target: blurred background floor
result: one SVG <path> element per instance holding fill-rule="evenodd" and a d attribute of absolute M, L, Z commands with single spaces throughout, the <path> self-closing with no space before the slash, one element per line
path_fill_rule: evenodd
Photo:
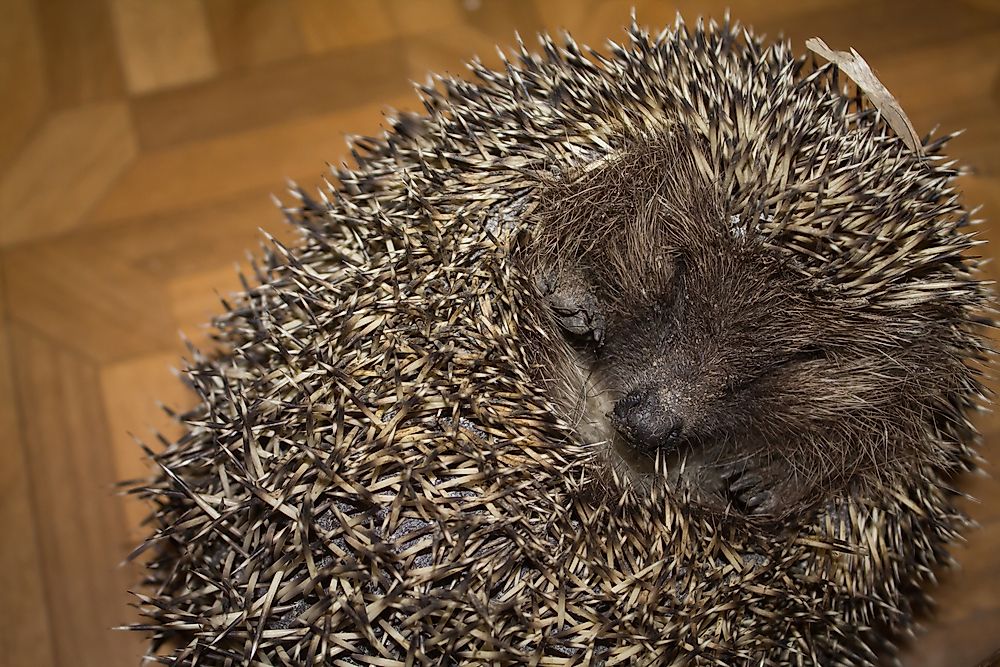
<path fill-rule="evenodd" d="M 119 562 L 142 537 L 142 508 L 113 495 L 113 482 L 146 472 L 130 433 L 148 441 L 151 427 L 171 431 L 155 401 L 184 406 L 189 400 L 170 371 L 183 352 L 177 332 L 204 343 L 203 323 L 218 310 L 217 297 L 239 287 L 233 265 L 258 243 L 260 226 L 279 237 L 290 237 L 268 195 L 284 191 L 286 177 L 309 186 L 319 184 L 325 162 L 344 158 L 344 133 L 377 133 L 384 108 L 416 109 L 408 80 L 423 80 L 428 71 L 462 73 L 462 63 L 475 54 L 496 63 L 493 43 L 512 44 L 515 29 L 527 38 L 543 29 L 569 28 L 579 41 L 598 45 L 609 37 L 620 39 L 633 2 L 503 1 L 462 2 L 398 0 L 345 3 L 314 0 L 0 0 L 0 393 L 0 602 L 0 665 L 110 667 L 138 664 L 144 645 L 138 636 L 108 630 L 136 619 L 126 605 L 138 574 Z M 801 53 L 805 38 L 818 34 L 835 48 L 858 48 L 901 102 L 921 134 L 939 123 L 944 130 L 969 129 L 953 143 L 952 154 L 976 170 L 960 182 L 967 204 L 984 206 L 985 234 L 1000 243 L 1000 3 L 989 0 L 963 2 L 840 0 L 636 2 L 640 23 L 655 27 L 672 21 L 675 13 L 721 17 L 727 5 L 737 18 L 772 36 L 784 33 Z M 968 480 L 967 490 L 982 501 L 966 505 L 983 526 L 955 553 L 963 568 L 942 578 L 939 612 L 906 656 L 907 666 L 971 665 L 1000 645 L 1000 483 L 984 476 Z M 1000 419 L 983 418 L 987 456 L 1000 461 Z"/>

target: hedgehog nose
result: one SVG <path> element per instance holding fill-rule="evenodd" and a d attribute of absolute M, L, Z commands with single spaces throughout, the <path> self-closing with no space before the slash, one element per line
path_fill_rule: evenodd
<path fill-rule="evenodd" d="M 616 403 L 613 410 L 615 420 L 626 436 L 637 448 L 648 451 L 658 448 L 672 448 L 680 441 L 683 431 L 683 421 L 679 415 L 662 405 L 654 389 L 640 389 L 630 393 Z"/>
<path fill-rule="evenodd" d="M 647 402 L 651 391 L 647 389 L 645 390 L 637 390 L 628 394 L 617 402 L 614 407 L 614 413 L 617 418 L 621 420 L 628 420 L 634 414 L 640 411 L 642 406 Z"/>

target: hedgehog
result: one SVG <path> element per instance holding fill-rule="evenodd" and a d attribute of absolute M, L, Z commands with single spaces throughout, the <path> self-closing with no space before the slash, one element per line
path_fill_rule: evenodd
<path fill-rule="evenodd" d="M 215 322 L 216 350 L 193 355 L 183 376 L 200 400 L 179 418 L 185 434 L 149 455 L 157 473 L 134 490 L 153 504 L 153 534 L 143 545 L 147 584 L 136 596 L 152 659 L 162 664 L 361 665 L 525 664 L 542 665 L 871 665 L 890 656 L 929 604 L 927 590 L 968 520 L 955 508 L 955 477 L 977 467 L 974 411 L 985 403 L 990 295 L 980 276 L 972 218 L 953 190 L 960 171 L 942 152 L 950 136 L 907 138 L 870 86 L 855 85 L 838 64 L 795 54 L 789 42 L 767 42 L 728 18 L 650 32 L 632 22 L 625 42 L 597 51 L 542 34 L 536 53 L 519 41 L 497 72 L 474 60 L 471 81 L 440 76 L 417 88 L 425 113 L 393 115 L 383 137 L 352 139 L 353 166 L 337 167 L 316 196 L 294 187 L 295 203 L 282 209 L 301 236 L 290 247 L 272 239 L 244 288 Z"/>

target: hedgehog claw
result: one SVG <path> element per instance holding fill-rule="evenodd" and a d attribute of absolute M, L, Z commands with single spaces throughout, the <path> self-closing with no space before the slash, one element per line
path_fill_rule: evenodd
<path fill-rule="evenodd" d="M 746 466 L 742 464 L 727 464 L 722 466 L 721 465 L 719 476 L 724 481 L 729 481 L 742 475 L 746 470 Z"/>
<path fill-rule="evenodd" d="M 719 474 L 721 479 L 726 483 L 725 490 L 732 505 L 746 515 L 771 513 L 775 500 L 775 495 L 769 484 L 764 472 L 745 462 L 737 464 L 730 464 L 722 467 Z"/>
<path fill-rule="evenodd" d="M 759 474 L 752 472 L 746 472 L 729 485 L 730 491 L 738 495 L 745 495 L 745 492 L 749 492 L 760 486 L 763 482 L 763 478 Z"/>
<path fill-rule="evenodd" d="M 770 490 L 762 490 L 748 499 L 744 499 L 744 504 L 748 513 L 753 514 L 763 514 L 768 513 L 767 509 L 773 496 Z"/>

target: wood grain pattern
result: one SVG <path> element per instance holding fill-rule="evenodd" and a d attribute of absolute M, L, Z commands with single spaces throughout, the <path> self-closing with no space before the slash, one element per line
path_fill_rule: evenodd
<path fill-rule="evenodd" d="M 123 94 L 125 86 L 107 2 L 100 0 L 47 0 L 33 3 L 39 22 L 50 95 L 54 106 L 61 108 L 116 99 Z"/>
<path fill-rule="evenodd" d="M 116 473 L 106 424 L 103 418 L 98 365 L 55 340 L 16 322 L 11 331 L 29 480 L 36 516 L 41 556 L 38 565 L 46 582 L 47 606 L 52 632 L 55 664 L 101 667 L 111 664 L 135 664 L 139 638 L 108 630 L 119 623 L 129 598 L 126 591 L 135 584 L 135 571 L 119 565 L 130 544 L 121 503 L 113 494 Z"/>
<path fill-rule="evenodd" d="M 268 125 L 259 129 L 186 144 L 160 151 L 145 152 L 131 166 L 96 208 L 90 219 L 97 224 L 190 209 L 265 188 L 277 194 L 285 191 L 287 179 L 303 183 L 318 183 L 326 168 L 323 160 L 314 159 L 317 154 L 336 156 L 343 155 L 348 128 L 356 128 L 356 133 L 378 132 L 385 108 L 415 108 L 414 97 L 407 95 L 338 112 Z"/>
<path fill-rule="evenodd" d="M 5 220 L 0 232 L 0 247 L 40 238 L 56 236 L 74 227 L 117 179 L 137 153 L 131 125 L 129 107 L 123 102 L 111 102 L 62 110 L 50 116 L 13 163 L 0 185 L 0 219 Z"/>
<path fill-rule="evenodd" d="M 17 104 L 0 104 L 0 174 L 4 170 L 10 160 L 27 140 L 30 133 L 43 116 L 48 102 L 48 95 L 41 37 L 34 8 L 30 0 L 0 0 L 0 12 L 5 18 L 0 24 L 0 100 L 17 100 Z"/>
<path fill-rule="evenodd" d="M 99 245 L 75 238 L 65 242 L 33 244 L 9 254 L 4 269 L 12 318 L 31 327 L 40 334 L 59 342 L 60 346 L 103 363 L 174 346 L 176 340 L 175 329 L 164 300 L 164 288 L 159 282 L 105 255 Z"/>
<path fill-rule="evenodd" d="M 231 301 L 230 297 L 241 288 L 238 272 L 247 269 L 231 265 L 204 272 L 183 275 L 169 281 L 168 292 L 171 296 L 172 314 L 183 336 L 200 349 L 210 344 L 212 327 L 208 324 L 214 316 L 220 312 L 221 300 Z"/>
<path fill-rule="evenodd" d="M 156 149 L 185 142 L 209 139 L 337 110 L 375 103 L 410 91 L 407 79 L 399 75 L 402 61 L 399 49 L 384 43 L 377 43 L 306 59 L 299 59 L 257 67 L 202 84 L 142 97 L 134 102 L 136 125 L 141 145 L 147 149 Z"/>
<path fill-rule="evenodd" d="M 259 65 L 280 61 L 297 56 L 305 52 L 301 31 L 295 16 L 289 11 L 286 0 L 206 0 L 205 9 L 218 64 L 222 71 L 247 70 Z"/>
<path fill-rule="evenodd" d="M 408 83 L 434 71 L 461 74 L 473 54 L 497 64 L 494 44 L 512 46 L 516 30 L 530 43 L 536 30 L 569 28 L 580 41 L 599 46 L 608 38 L 620 39 L 633 4 L 642 24 L 672 23 L 676 12 L 722 16 L 725 10 L 769 35 L 786 34 L 801 53 L 805 37 L 820 35 L 834 48 L 857 47 L 900 101 L 921 134 L 940 122 L 944 131 L 967 127 L 951 152 L 975 171 L 959 181 L 958 190 L 969 205 L 983 204 L 981 234 L 995 243 L 988 252 L 1000 255 L 1000 4 L 987 0 L 941 3 L 928 0 L 808 0 L 773 2 L 758 0 L 378 0 L 348 4 L 311 0 L 0 0 L 0 97 L 17 103 L 0 105 L 0 390 L 0 403 L 0 520 L 6 540 L 0 552 L 0 665 L 73 665 L 136 666 L 144 649 L 140 638 L 108 629 L 135 620 L 127 604 L 137 573 L 118 564 L 140 538 L 143 507 L 116 495 L 115 480 L 143 476 L 146 467 L 132 436 L 148 441 L 176 427 L 157 407 L 157 399 L 182 408 L 192 400 L 171 372 L 185 353 L 178 332 L 207 345 L 205 322 L 217 309 L 217 297 L 237 287 L 234 265 L 257 247 L 262 227 L 288 241 L 294 240 L 269 194 L 283 195 L 289 177 L 307 187 L 319 185 L 327 162 L 344 160 L 344 135 L 379 133 L 385 108 L 420 109 Z M 967 478 L 962 489 L 980 500 L 966 506 L 982 526 L 954 553 L 962 569 L 941 574 L 938 611 L 903 657 L 906 667 L 972 666 L 1000 647 L 1000 468 L 993 463 L 992 475 Z M 984 456 L 1000 463 L 1000 417 L 983 415 Z"/>
<path fill-rule="evenodd" d="M 307 47 L 311 53 L 317 54 L 336 49 L 345 49 L 389 40 L 397 34 L 384 3 L 380 0 L 363 3 L 331 3 L 324 0 L 292 0 Z"/>
<path fill-rule="evenodd" d="M 0 590 L 4 591 L 0 614 L 0 667 L 18 667 L 22 665 L 53 666 L 53 639 L 45 597 L 45 583 L 39 563 L 39 547 L 36 529 L 38 518 L 33 507 L 20 420 L 18 416 L 18 401 L 21 397 L 16 394 L 9 340 L 7 310 L 4 297 L 0 293 L 0 428 L 4 434 L 3 463 L 0 467 L 0 523 L 5 535 L 0 571 Z"/>
<path fill-rule="evenodd" d="M 164 405 L 179 412 L 194 406 L 192 397 L 176 376 L 176 369 L 183 367 L 179 351 L 169 350 L 132 358 L 102 366 L 100 370 L 100 390 L 115 464 L 114 477 L 118 480 L 140 480 L 149 477 L 149 462 L 138 444 L 143 443 L 155 448 L 158 434 L 168 438 L 178 437 L 182 432 L 179 424 L 164 411 Z M 148 507 L 136 498 L 121 497 L 130 544 L 140 544 L 145 534 L 144 520 L 148 514 Z"/>
<path fill-rule="evenodd" d="M 410 35 L 431 32 L 439 34 L 446 34 L 453 27 L 463 24 L 467 13 L 463 11 L 461 2 L 457 0 L 385 0 L 386 8 L 399 35 Z"/>
<path fill-rule="evenodd" d="M 218 71 L 202 4 L 197 0 L 110 0 L 115 24 L 118 47 L 122 54 L 122 62 L 129 91 L 133 93 L 142 93 L 207 79 Z"/>
<path fill-rule="evenodd" d="M 402 42 L 406 59 L 409 79 L 421 83 L 426 83 L 431 74 L 463 76 L 469 73 L 464 64 L 476 57 L 486 65 L 495 67 L 500 65 L 501 60 L 495 48 L 495 40 L 472 27 L 464 24 L 455 24 L 442 31 L 427 31 L 413 35 Z"/>

